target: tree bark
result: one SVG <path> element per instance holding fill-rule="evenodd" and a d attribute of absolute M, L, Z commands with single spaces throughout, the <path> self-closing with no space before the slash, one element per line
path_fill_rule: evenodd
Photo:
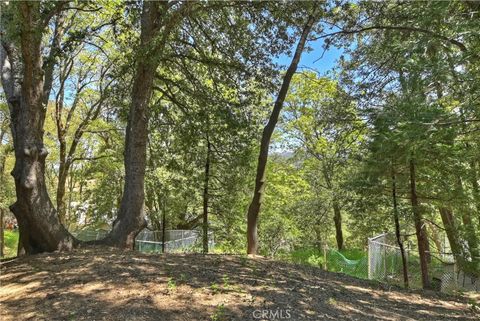
<path fill-rule="evenodd" d="M 414 218 L 417 241 L 419 254 L 421 271 L 422 283 L 422 287 L 425 289 L 431 288 L 430 283 L 428 267 L 428 255 L 429 257 L 428 248 L 428 240 L 425 226 L 423 222 L 423 217 L 419 205 L 417 193 L 416 188 L 416 183 L 415 162 L 412 157 L 409 162 L 410 176 L 410 184 L 411 202 L 412 210 Z"/>
<path fill-rule="evenodd" d="M 453 255 L 455 259 L 459 264 L 459 265 L 463 267 L 465 262 L 464 258 L 465 254 L 463 251 L 456 226 L 455 221 L 452 210 L 447 207 L 440 207 L 439 211 L 446 234 L 449 241 L 450 247 Z"/>
<path fill-rule="evenodd" d="M 65 167 L 65 164 L 61 163 L 60 162 L 59 171 L 58 182 L 56 194 L 57 209 L 59 218 L 62 224 L 66 225 L 66 206 L 65 195 L 67 176 L 67 171 Z"/>
<path fill-rule="evenodd" d="M 144 214 L 144 185 L 146 162 L 146 152 L 148 133 L 148 107 L 153 87 L 153 80 L 161 60 L 160 56 L 165 46 L 169 36 L 190 7 L 192 3 L 188 2 L 182 3 L 175 8 L 173 12 L 167 13 L 173 7 L 171 2 L 153 1 L 144 1 L 141 17 L 141 27 L 139 53 L 136 64 L 132 92 L 132 101 L 130 107 L 126 132 L 124 164 L 125 168 L 125 181 L 120 209 L 111 231 L 104 243 L 123 248 L 133 248 L 136 236 L 146 225 Z"/>
<path fill-rule="evenodd" d="M 113 225 L 112 230 L 105 241 L 117 247 L 133 249 L 136 235 L 147 225 L 144 216 L 144 183 L 146 163 L 146 152 L 148 133 L 148 107 L 152 92 L 153 80 L 159 61 L 154 59 L 150 56 L 146 57 L 144 51 L 144 55 L 138 55 L 131 97 L 132 101 L 130 107 L 126 132 L 124 161 L 125 173 L 124 191 L 118 215 Z M 144 1 L 141 18 L 140 49 L 151 48 L 159 29 L 160 3 L 155 1 Z"/>
<path fill-rule="evenodd" d="M 4 256 L 4 230 L 5 226 L 4 217 L 4 208 L 0 208 L 0 258 Z M 4 175 L 4 171 L 6 159 L 6 155 L 2 149 L 0 149 L 0 186 L 4 186 L 5 179 Z M 0 129 L 0 148 L 3 148 L 2 144 L 4 135 L 6 130 L 2 126 Z"/>
<path fill-rule="evenodd" d="M 162 253 L 165 253 L 166 232 L 166 206 L 167 198 L 166 196 L 163 202 L 162 219 L 162 241 L 161 239 L 162 245 Z"/>
<path fill-rule="evenodd" d="M 203 231 L 203 253 L 208 253 L 209 248 L 208 235 L 208 217 L 209 195 L 209 188 L 210 168 L 211 144 L 207 136 L 207 152 L 205 165 L 204 180 L 203 203 L 203 225 L 202 223 Z"/>
<path fill-rule="evenodd" d="M 470 162 L 471 172 L 471 182 L 473 195 L 475 203 L 475 207 L 477 212 L 477 220 L 478 226 L 477 230 L 480 230 L 480 187 L 478 181 L 478 179 L 477 162 L 473 161 Z"/>
<path fill-rule="evenodd" d="M 336 233 L 336 237 L 337 245 L 338 250 L 343 250 L 344 248 L 344 242 L 342 228 L 342 220 L 340 207 L 337 201 L 335 200 L 333 201 L 334 219 Z"/>
<path fill-rule="evenodd" d="M 87 127 L 91 122 L 97 119 L 101 111 L 103 103 L 106 98 L 105 89 L 112 83 L 110 82 L 100 89 L 100 97 L 91 107 L 75 129 L 72 141 L 67 147 L 67 133 L 70 129 L 72 125 L 72 119 L 75 112 L 80 101 L 79 97 L 81 92 L 87 87 L 88 82 L 85 83 L 83 77 L 79 77 L 74 100 L 67 113 L 65 122 L 63 119 L 64 111 L 64 99 L 65 83 L 70 75 L 72 67 L 74 63 L 74 58 L 67 62 L 66 70 L 62 71 L 60 78 L 60 89 L 56 99 L 55 114 L 55 118 L 57 130 L 57 137 L 59 144 L 59 174 L 56 194 L 57 210 L 60 220 L 64 225 L 66 222 L 66 212 L 67 210 L 65 196 L 67 180 L 70 174 L 70 170 L 75 159 L 74 156 Z M 99 82 L 102 83 L 107 73 L 108 67 L 102 70 Z"/>
<path fill-rule="evenodd" d="M 4 256 L 4 209 L 2 208 L 0 208 L 0 258 Z"/>
<path fill-rule="evenodd" d="M 408 268 L 403 241 L 401 239 L 400 225 L 399 221 L 398 208 L 397 200 L 396 177 L 395 172 L 392 167 L 392 193 L 393 209 L 395 228 L 396 241 L 399 246 L 401 254 L 402 260 L 402 267 L 404 282 L 404 287 L 407 288 L 409 287 Z"/>
<path fill-rule="evenodd" d="M 302 54 L 307 41 L 307 38 L 313 26 L 317 19 L 314 12 L 308 19 L 303 29 L 293 57 L 289 67 L 286 72 L 278 95 L 268 122 L 263 130 L 258 159 L 255 186 L 252 202 L 249 204 L 247 219 L 247 254 L 257 254 L 258 250 L 258 218 L 264 194 L 266 179 L 266 170 L 270 141 L 284 103 L 290 84 L 292 78 L 295 73 Z"/>
<path fill-rule="evenodd" d="M 21 85 L 16 81 L 14 75 L 17 71 L 13 68 L 19 68 L 20 57 L 15 57 L 15 52 L 2 42 L 2 81 L 10 110 L 12 135 L 15 154 L 15 165 L 11 175 L 14 176 L 17 201 L 10 208 L 18 220 L 20 235 L 19 253 L 31 254 L 50 251 L 71 249 L 77 242 L 64 227 L 58 219 L 56 211 L 48 195 L 45 180 L 45 159 L 48 154 L 43 142 L 43 128 L 46 114 L 45 95 L 49 95 L 49 87 L 46 91 L 44 87 L 45 72 L 42 67 L 42 50 L 43 22 L 41 18 L 39 2 L 22 2 L 18 4 L 20 20 L 20 50 L 23 69 L 21 73 Z"/>
<path fill-rule="evenodd" d="M 322 160 L 322 171 L 325 181 L 327 189 L 331 192 L 334 216 L 335 232 L 337 246 L 338 250 L 344 250 L 344 241 L 342 229 L 342 219 L 340 206 L 338 202 L 334 187 L 333 178 L 334 170 L 333 166 L 331 166 L 323 161 L 321 157 L 317 157 L 317 159 Z"/>
<path fill-rule="evenodd" d="M 476 233 L 475 224 L 473 221 L 471 214 L 471 210 L 462 203 L 459 207 L 462 222 L 465 233 L 464 235 L 467 242 L 470 256 L 470 263 L 472 271 L 476 271 L 480 270 L 480 257 L 479 242 Z M 458 176 L 457 183 L 457 187 L 459 192 L 463 200 L 465 193 L 463 187 L 462 179 Z"/>
<path fill-rule="evenodd" d="M 429 227 L 428 231 L 430 231 L 431 235 L 431 239 L 432 239 L 435 245 L 437 252 L 440 253 L 442 252 L 442 246 L 440 236 L 435 225 L 428 221 L 427 222 Z"/>

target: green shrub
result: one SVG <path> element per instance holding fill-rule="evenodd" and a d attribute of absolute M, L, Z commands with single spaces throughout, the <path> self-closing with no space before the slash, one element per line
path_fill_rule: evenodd
<path fill-rule="evenodd" d="M 19 234 L 18 230 L 4 230 L 4 239 L 5 243 L 4 248 L 4 254 L 3 258 L 15 257 L 17 254 L 17 250 L 18 244 Z"/>

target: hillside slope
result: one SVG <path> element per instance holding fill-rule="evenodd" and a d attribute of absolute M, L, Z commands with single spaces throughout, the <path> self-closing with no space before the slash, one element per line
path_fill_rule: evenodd
<path fill-rule="evenodd" d="M 167 321 L 184 320 L 326 320 L 475 320 L 479 317 L 464 299 L 428 292 L 410 292 L 317 269 L 259 258 L 253 259 L 239 256 L 183 254 L 147 255 L 129 251 L 125 252 L 103 248 L 90 248 L 68 253 L 42 254 L 1 264 L 0 311 L 3 321 L 18 320 L 163 320 Z"/>

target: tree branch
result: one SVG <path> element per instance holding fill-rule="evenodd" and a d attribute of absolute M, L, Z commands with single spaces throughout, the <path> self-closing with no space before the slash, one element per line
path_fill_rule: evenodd
<path fill-rule="evenodd" d="M 354 34 L 359 33 L 375 30 L 394 30 L 406 32 L 416 32 L 426 34 L 435 38 L 448 42 L 453 45 L 457 46 L 462 52 L 468 52 L 467 46 L 461 42 L 443 35 L 438 34 L 430 30 L 421 28 L 406 26 L 389 26 L 376 25 L 368 27 L 353 30 L 343 30 L 326 34 L 316 37 L 315 37 L 310 40 L 316 40 L 330 37 L 338 35 Z"/>

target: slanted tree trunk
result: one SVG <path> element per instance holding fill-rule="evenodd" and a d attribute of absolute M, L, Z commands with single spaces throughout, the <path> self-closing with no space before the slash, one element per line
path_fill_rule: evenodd
<path fill-rule="evenodd" d="M 399 221 L 398 208 L 397 199 L 396 176 L 395 172 L 392 167 L 392 191 L 393 209 L 395 228 L 396 241 L 399 246 L 401 254 L 402 260 L 402 267 L 404 283 L 404 287 L 407 288 L 409 287 L 408 269 L 407 260 L 405 253 L 404 245 L 401 236 L 400 225 Z"/>
<path fill-rule="evenodd" d="M 440 236 L 438 232 L 437 228 L 433 223 L 428 221 L 428 223 L 427 221 L 429 227 L 428 231 L 430 231 L 431 235 L 431 239 L 432 239 L 435 245 L 437 252 L 440 253 L 442 252 L 442 246 Z"/>
<path fill-rule="evenodd" d="M 14 176 L 17 201 L 10 207 L 19 225 L 20 237 L 19 254 L 32 254 L 40 252 L 71 249 L 77 242 L 63 226 L 58 219 L 56 211 L 49 197 L 45 182 L 45 159 L 48 154 L 43 142 L 44 124 L 46 112 L 46 103 L 50 90 L 43 79 L 48 76 L 43 69 L 42 56 L 42 36 L 46 23 L 41 19 L 40 2 L 22 2 L 17 4 L 19 9 L 20 45 L 21 58 L 16 55 L 18 51 L 12 46 L 2 43 L 1 56 L 2 82 L 10 109 L 12 138 L 15 152 L 15 165 L 11 175 Z M 16 80 L 14 74 L 20 75 L 21 85 Z M 24 69 L 19 73 L 20 61 Z"/>
<path fill-rule="evenodd" d="M 266 168 L 271 137 L 273 133 L 283 106 L 286 95 L 287 95 L 291 80 L 297 69 L 297 67 L 306 44 L 308 35 L 317 19 L 314 12 L 308 19 L 304 27 L 293 57 L 289 67 L 286 72 L 278 95 L 268 122 L 263 130 L 258 159 L 255 186 L 252 202 L 249 204 L 247 219 L 247 254 L 257 254 L 258 248 L 258 234 L 257 230 L 259 213 L 263 199 L 266 181 Z"/>
<path fill-rule="evenodd" d="M 445 207 L 440 207 L 439 211 L 446 234 L 449 241 L 450 247 L 453 255 L 455 259 L 459 264 L 459 265 L 463 267 L 465 262 L 465 254 L 462 248 L 455 222 L 455 220 L 451 208 Z"/>
<path fill-rule="evenodd" d="M 209 195 L 209 182 L 210 174 L 211 148 L 211 144 L 207 136 L 207 152 L 204 173 L 204 180 L 203 203 L 203 225 L 202 223 L 203 231 L 203 253 L 208 253 L 209 248 L 208 231 L 208 217 Z"/>
<path fill-rule="evenodd" d="M 478 177 L 477 162 L 473 161 L 470 164 L 471 170 L 471 174 L 470 178 L 472 187 L 472 191 L 475 203 L 475 207 L 477 212 L 477 220 L 478 226 L 477 230 L 480 230 L 480 187 L 478 181 Z"/>
<path fill-rule="evenodd" d="M 337 200 L 334 199 L 333 204 L 334 215 L 334 219 L 336 234 L 336 238 L 338 250 L 343 250 L 344 248 L 344 242 L 342 228 L 342 219 L 340 207 L 337 201 Z"/>
<path fill-rule="evenodd" d="M 471 210 L 466 206 L 462 203 L 459 207 L 461 218 L 463 224 L 463 228 L 465 232 L 464 235 L 467 242 L 471 261 L 471 265 L 474 271 L 479 269 L 480 257 L 479 242 L 476 233 L 475 223 L 473 221 L 471 214 Z M 462 200 L 466 200 L 462 180 L 459 176 L 457 179 L 457 188 Z"/>
<path fill-rule="evenodd" d="M 421 271 L 422 283 L 422 287 L 425 289 L 431 288 L 430 283 L 428 267 L 429 256 L 428 249 L 428 241 L 426 229 L 419 204 L 416 187 L 416 173 L 415 162 L 413 158 L 411 158 L 409 163 L 410 163 L 409 170 L 410 168 L 410 191 L 412 210 L 414 218 L 417 241 L 419 254 Z"/>

